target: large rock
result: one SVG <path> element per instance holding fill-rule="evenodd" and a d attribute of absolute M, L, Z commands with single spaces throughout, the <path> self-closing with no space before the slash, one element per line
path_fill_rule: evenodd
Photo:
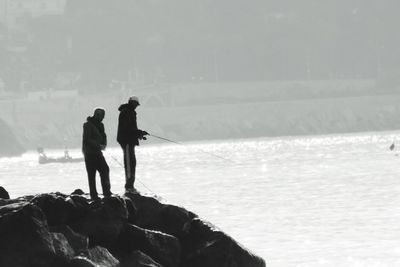
<path fill-rule="evenodd" d="M 51 233 L 55 252 L 56 255 L 64 260 L 65 262 L 69 262 L 75 255 L 75 251 L 74 250 L 69 243 L 66 237 L 61 233 Z"/>
<path fill-rule="evenodd" d="M 124 258 L 122 262 L 121 260 L 121 266 L 119 267 L 163 267 L 162 265 L 156 262 L 150 257 L 142 252 L 138 250 L 135 250 L 125 257 Z"/>
<path fill-rule="evenodd" d="M 98 267 L 95 263 L 86 257 L 82 256 L 75 256 L 70 262 L 68 266 L 69 267 Z"/>
<path fill-rule="evenodd" d="M 181 246 L 179 241 L 176 237 L 160 232 L 144 229 L 134 225 L 127 224 L 118 241 L 118 251 L 127 253 L 121 258 L 124 258 L 128 254 L 135 250 L 139 250 L 146 254 L 159 263 L 166 267 L 178 267 L 180 262 L 181 252 Z"/>
<path fill-rule="evenodd" d="M 3 188 L 5 187 L 0 186 L 0 199 L 10 199 L 9 193 Z"/>
<path fill-rule="evenodd" d="M 0 266 L 14 267 L 37 266 L 43 267 L 58 266 L 63 267 L 67 262 L 57 254 L 53 244 L 53 237 L 49 231 L 45 216 L 39 208 L 33 205 L 23 202 L 4 206 L 0 208 Z"/>
<path fill-rule="evenodd" d="M 25 150 L 14 134 L 9 126 L 1 119 L 0 120 L 0 148 L 1 146 L 0 153 L 0 157 L 14 156 L 18 156 L 25 152 Z"/>
<path fill-rule="evenodd" d="M 190 212 L 183 208 L 172 205 L 162 204 L 157 200 L 151 197 L 142 196 L 138 194 L 124 194 L 128 197 L 131 198 L 136 208 L 136 213 L 135 220 L 130 222 L 143 228 L 148 229 L 160 231 L 174 236 L 180 239 L 183 234 L 183 229 L 184 225 L 191 221 L 193 218 L 197 217 L 194 213 Z"/>
<path fill-rule="evenodd" d="M 86 257 L 91 261 L 97 265 L 95 266 L 102 267 L 119 267 L 119 262 L 107 249 L 102 247 L 97 246 L 93 248 L 88 250 L 85 254 Z"/>
<path fill-rule="evenodd" d="M 182 267 L 219 267 L 221 266 L 234 267 L 238 266 L 243 267 L 265 267 L 265 263 L 263 259 L 253 254 L 247 250 L 230 237 L 211 224 L 196 218 L 186 225 L 185 229 L 186 233 L 183 244 L 184 248 L 183 262 Z"/>
<path fill-rule="evenodd" d="M 46 216 L 48 225 L 51 226 L 67 224 L 73 211 L 75 207 L 72 203 L 66 201 L 66 195 L 59 193 L 52 193 L 48 194 L 40 194 L 30 201 L 42 210 Z"/>
<path fill-rule="evenodd" d="M 121 260 L 121 266 L 172 267 L 215 267 L 219 266 L 234 267 L 265 267 L 264 261 L 244 248 L 230 237 L 213 226 L 201 220 L 194 214 L 177 206 L 162 204 L 156 199 L 135 194 L 128 194 L 123 197 L 114 196 L 94 201 L 89 200 L 86 195 L 52 193 L 33 196 L 26 196 L 15 199 L 0 199 L 0 266 L 15 267 L 48 267 L 52 266 L 63 267 L 110 267 L 119 266 Z"/>
<path fill-rule="evenodd" d="M 80 254 L 79 253 L 87 250 L 89 242 L 88 237 L 85 236 L 77 233 L 72 230 L 69 226 L 65 225 L 61 225 L 53 227 L 50 228 L 51 232 L 59 233 L 63 234 L 68 241 L 69 245 L 72 247 L 76 254 Z"/>
<path fill-rule="evenodd" d="M 89 237 L 90 245 L 101 245 L 108 248 L 117 240 L 128 219 L 128 214 L 125 202 L 121 197 L 110 197 L 109 198 L 105 198 L 100 201 L 96 201 L 91 203 L 88 210 L 85 215 L 85 216 L 77 220 L 71 224 L 71 228 L 75 231 Z"/>

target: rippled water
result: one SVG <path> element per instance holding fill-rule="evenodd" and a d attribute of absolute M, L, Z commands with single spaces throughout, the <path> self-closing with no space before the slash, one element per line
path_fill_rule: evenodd
<path fill-rule="evenodd" d="M 264 258 L 270 266 L 400 266 L 400 159 L 396 151 L 390 151 L 389 147 L 398 132 L 339 135 L 251 139 L 188 143 L 184 146 L 167 144 L 142 146 L 138 149 L 137 188 L 143 192 L 152 191 L 170 203 L 183 206 L 215 224 L 246 247 Z M 36 153 L 31 152 L 19 158 L 0 159 L 0 184 L 6 188 L 12 197 L 43 192 L 60 191 L 68 194 L 78 187 L 88 192 L 84 163 L 38 165 Z M 119 148 L 111 148 L 105 153 L 111 170 L 112 191 L 121 194 L 124 183 L 123 170 L 120 165 L 122 156 Z M 47 151 L 49 156 L 61 156 L 63 151 Z M 79 150 L 71 151 L 73 157 L 81 157 Z M 212 156 L 209 152 L 227 160 Z"/>

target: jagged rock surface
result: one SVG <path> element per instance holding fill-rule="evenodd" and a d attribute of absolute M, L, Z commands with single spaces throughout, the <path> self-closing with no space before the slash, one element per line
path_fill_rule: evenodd
<path fill-rule="evenodd" d="M 3 188 L 5 187 L 0 186 L 0 199 L 10 199 L 9 193 Z"/>
<path fill-rule="evenodd" d="M 35 266 L 42 267 L 58 266 L 63 267 L 118 267 L 138 266 L 157 267 L 211 267 L 215 266 L 238 267 L 265 267 L 265 261 L 248 251 L 230 237 L 210 224 L 202 220 L 192 213 L 180 207 L 164 204 L 154 198 L 137 194 L 127 194 L 123 196 L 114 196 L 91 202 L 87 194 L 74 194 L 50 193 L 33 196 L 27 196 L 9 200 L 1 199 L 0 204 L 0 266 L 15 267 Z"/>

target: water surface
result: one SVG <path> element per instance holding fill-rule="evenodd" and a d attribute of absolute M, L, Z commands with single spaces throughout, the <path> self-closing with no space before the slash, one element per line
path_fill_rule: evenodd
<path fill-rule="evenodd" d="M 216 225 L 252 251 L 266 259 L 267 266 L 400 266 L 400 158 L 395 150 L 390 152 L 389 146 L 399 133 L 395 132 L 359 134 L 210 141 L 182 145 L 168 144 L 142 146 L 137 149 L 138 164 L 136 185 L 141 192 L 155 193 L 170 203 L 183 206 Z M 69 193 L 78 188 L 88 191 L 84 163 L 38 165 L 36 153 L 30 152 L 18 158 L 0 158 L 0 184 L 6 188 L 12 197 L 36 193 L 57 191 Z M 109 148 L 105 154 L 111 169 L 111 183 L 113 193 L 122 193 L 124 182 L 122 163 L 122 151 L 118 148 Z M 64 151 L 48 150 L 48 156 L 61 156 Z M 69 153 L 74 157 L 81 157 L 79 150 L 73 150 Z"/>

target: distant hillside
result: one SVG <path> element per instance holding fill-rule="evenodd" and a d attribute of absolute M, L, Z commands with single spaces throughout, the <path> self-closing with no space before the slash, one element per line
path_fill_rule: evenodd
<path fill-rule="evenodd" d="M 34 100 L 24 99 L 1 102 L 0 111 L 3 117 L 17 135 L 18 139 L 30 150 L 38 146 L 58 148 L 77 148 L 81 146 L 82 126 L 87 116 L 91 116 L 94 107 L 101 106 L 106 109 L 105 124 L 109 145 L 115 145 L 119 105 L 127 101 L 128 95 L 137 94 L 143 103 L 137 110 L 139 127 L 153 134 L 180 141 L 214 139 L 224 139 L 269 136 L 310 135 L 372 131 L 396 130 L 400 128 L 400 93 L 379 91 L 371 81 L 352 82 L 330 81 L 300 82 L 192 84 L 182 84 L 144 90 L 112 91 L 105 94 L 83 95 L 72 97 Z M 146 143 L 157 141 L 150 138 Z"/>

